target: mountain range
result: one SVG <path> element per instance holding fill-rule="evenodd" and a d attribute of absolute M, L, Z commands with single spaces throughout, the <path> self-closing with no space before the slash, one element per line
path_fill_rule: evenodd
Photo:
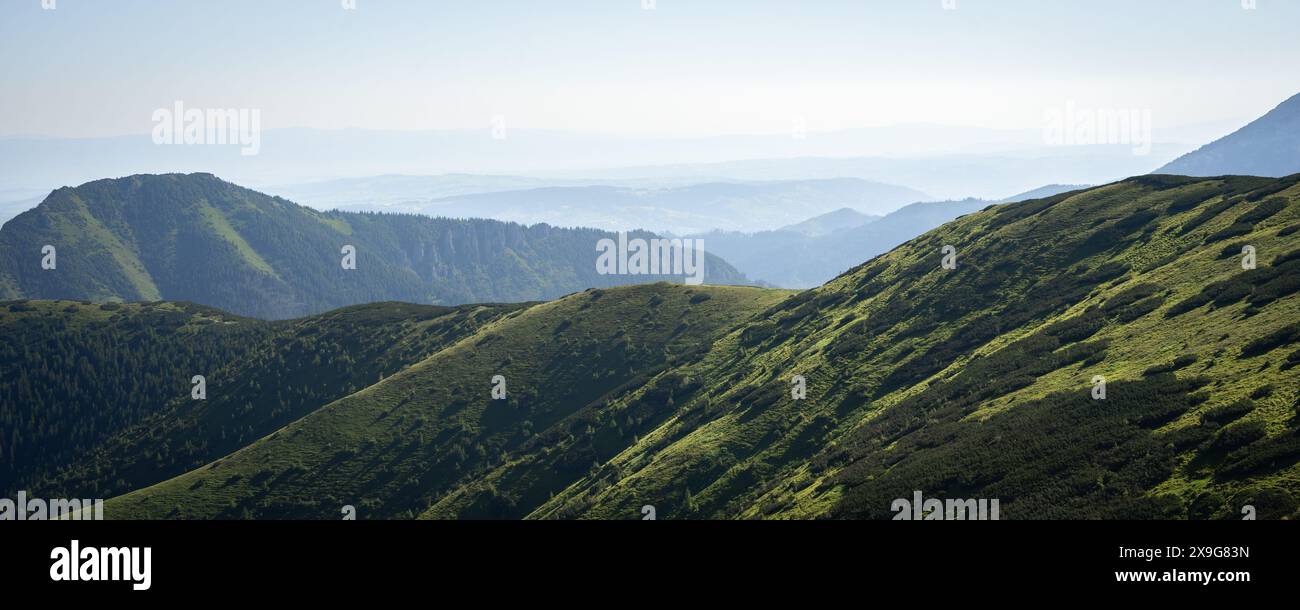
<path fill-rule="evenodd" d="M 530 224 L 539 223 L 568 226 L 584 226 L 614 231 L 637 228 L 680 235 L 715 230 L 754 231 L 777 228 L 846 207 L 868 214 L 884 214 L 909 203 L 928 199 L 928 195 L 905 187 L 847 178 L 841 179 L 780 181 L 776 182 L 710 182 L 663 188 L 637 188 L 604 186 L 556 187 L 468 194 L 432 200 L 418 204 L 402 206 L 403 211 L 445 217 L 479 217 Z"/>
<path fill-rule="evenodd" d="M 710 251 L 724 258 L 749 277 L 777 286 L 788 288 L 808 288 L 820 285 L 843 272 L 912 238 L 958 217 L 992 205 L 1048 196 L 1083 188 L 1069 185 L 1047 185 L 1023 194 L 997 201 L 971 200 L 914 203 L 878 218 L 865 216 L 851 210 L 821 216 L 780 230 L 751 233 L 717 231 L 693 237 L 702 238 Z"/>
<path fill-rule="evenodd" d="M 1054 155 L 1061 151 L 1045 146 L 1041 129 L 1012 130 L 923 124 L 910 124 L 856 129 L 699 137 L 633 137 L 581 132 L 512 128 L 494 130 L 486 116 L 481 129 L 392 131 L 359 129 L 330 130 L 297 128 L 260 130 L 257 155 L 243 156 L 239 146 L 158 146 L 148 133 L 96 138 L 0 137 L 0 186 L 19 195 L 0 194 L 0 200 L 16 200 L 48 192 L 52 185 L 75 185 L 103 177 L 155 173 L 212 173 L 245 185 L 298 200 L 268 187 L 329 182 L 386 175 L 476 174 L 494 175 L 526 173 L 534 179 L 586 184 L 614 178 L 599 173 L 682 164 L 713 164 L 740 159 L 883 157 L 898 159 L 917 183 L 851 174 L 755 175 L 754 180 L 854 177 L 906 185 L 939 197 L 981 196 L 1024 190 L 1035 184 L 1058 181 L 1099 183 L 1113 178 L 1145 172 L 1231 129 L 1209 124 L 1154 131 L 1158 139 L 1150 157 L 1136 157 L 1125 147 L 1082 147 L 1071 163 L 1056 166 L 1064 173 L 1051 177 L 1035 175 L 1029 166 L 1020 186 L 984 182 L 977 173 L 962 172 L 961 178 L 970 180 L 959 193 L 931 189 L 930 184 L 954 184 L 941 174 L 925 175 L 934 158 L 998 159 L 989 165 L 1008 178 L 1022 158 Z M 688 173 L 668 172 L 697 177 L 711 173 L 702 167 Z M 711 179 L 728 179 L 719 172 Z"/>
<path fill-rule="evenodd" d="M 245 334 L 200 342 L 213 352 L 182 354 L 131 367 L 164 381 L 120 380 L 156 411 L 78 438 L 98 457 L 12 477 L 37 483 L 32 490 L 134 489 L 107 502 L 109 518 L 336 518 L 347 505 L 361 518 L 641 518 L 647 506 L 661 518 L 891 518 L 895 498 L 999 498 L 1002 518 L 1239 518 L 1239 506 L 1251 504 L 1262 518 L 1300 517 L 1300 403 L 1296 391 L 1300 368 L 1300 176 L 1191 178 L 1157 175 L 975 210 L 854 267 L 818 288 L 800 292 L 741 287 L 656 284 L 586 290 L 547 303 L 443 309 L 381 303 L 292 322 L 246 322 L 215 311 L 172 303 L 116 305 L 31 301 L 0 304 L 0 322 L 28 348 L 9 348 L 0 365 L 17 358 L 86 359 L 88 376 L 121 353 L 151 354 L 129 338 L 131 332 L 177 336 L 195 332 Z M 33 411 L 69 404 L 96 382 L 82 381 L 61 394 L 4 403 L 6 423 L 33 421 Z M 194 371 L 208 371 L 206 405 L 190 396 Z M 87 324 L 97 324 L 98 350 L 80 349 Z M 302 377 L 329 363 L 329 384 Z M 18 370 L 81 370 L 25 365 Z"/>

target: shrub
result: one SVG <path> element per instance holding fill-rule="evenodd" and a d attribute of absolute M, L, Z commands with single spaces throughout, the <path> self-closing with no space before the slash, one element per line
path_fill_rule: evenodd
<path fill-rule="evenodd" d="M 1238 419 L 1252 411 L 1254 408 L 1254 403 L 1246 400 L 1242 400 L 1236 402 L 1212 407 L 1201 414 L 1201 421 L 1204 423 L 1213 423 L 1221 425 Z"/>
<path fill-rule="evenodd" d="M 1219 431 L 1209 445 L 1210 450 L 1226 452 L 1243 447 L 1266 436 L 1266 429 L 1264 423 L 1258 420 L 1234 423 L 1225 427 Z"/>

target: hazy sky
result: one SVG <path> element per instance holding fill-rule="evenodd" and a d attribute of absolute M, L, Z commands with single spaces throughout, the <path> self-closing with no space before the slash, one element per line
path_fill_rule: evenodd
<path fill-rule="evenodd" d="M 657 0 L 655 10 L 643 10 L 641 0 L 356 0 L 356 10 L 344 10 L 341 0 L 56 0 L 55 10 L 42 10 L 41 0 L 0 0 L 0 134 L 94 136 L 149 132 L 152 111 L 180 100 L 195 108 L 261 108 L 263 128 L 286 127 L 412 129 L 489 127 L 493 116 L 504 116 L 510 129 L 540 128 L 667 136 L 787 132 L 797 116 L 813 131 L 914 122 L 1014 128 L 1041 128 L 1045 110 L 1073 101 L 1079 107 L 1151 109 L 1156 126 L 1256 117 L 1300 89 L 1300 0 L 1257 0 L 1257 10 L 1243 10 L 1242 0 L 956 0 L 957 10 L 944 10 L 941 0 Z"/>

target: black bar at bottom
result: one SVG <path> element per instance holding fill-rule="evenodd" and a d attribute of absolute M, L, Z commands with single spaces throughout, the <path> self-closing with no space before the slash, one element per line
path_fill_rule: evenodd
<path fill-rule="evenodd" d="M 223 597 L 246 601 L 259 590 L 285 589 L 325 596 L 347 591 L 415 594 L 453 604 L 446 592 L 474 581 L 497 584 L 485 590 L 493 596 L 610 585 L 716 587 L 762 596 L 773 588 L 786 596 L 863 587 L 886 587 L 891 591 L 917 591 L 929 597 L 1039 587 L 1122 598 L 1129 595 L 1240 595 L 1279 591 L 1295 577 L 1298 526 L 1291 522 L 677 522 L 667 521 L 593 522 L 105 522 L 0 522 L 0 578 L 6 598 L 25 593 L 52 600 L 83 595 L 214 601 Z M 51 580 L 54 548 L 69 549 L 75 539 L 79 548 L 150 548 L 149 589 L 135 590 L 129 577 L 118 581 Z M 1128 582 L 1119 579 L 1156 578 L 1155 582 Z M 1208 572 L 1213 580 L 1207 584 L 1195 579 Z"/>

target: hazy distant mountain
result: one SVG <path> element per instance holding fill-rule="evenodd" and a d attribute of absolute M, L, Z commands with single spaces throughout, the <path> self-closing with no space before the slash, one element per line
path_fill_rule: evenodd
<path fill-rule="evenodd" d="M 1297 94 L 1256 120 L 1229 135 L 1189 153 L 1158 169 L 1155 173 L 1196 176 L 1249 175 L 1279 177 L 1300 173 L 1300 94 Z"/>
<path fill-rule="evenodd" d="M 1014 196 L 993 201 L 971 198 L 955 201 L 913 203 L 878 219 L 842 210 L 775 231 L 751 233 L 729 232 L 713 232 L 704 236 L 707 250 L 724 258 L 749 277 L 783 288 L 807 288 L 819 285 L 863 261 L 883 253 L 910 239 L 964 215 L 994 204 L 1004 204 L 1051 197 L 1089 188 L 1083 185 L 1052 184 L 1039 187 Z M 827 217 L 839 217 L 845 225 L 860 219 L 868 219 L 855 226 L 819 232 L 795 229 L 799 227 L 834 226 Z"/>
<path fill-rule="evenodd" d="M 783 227 L 777 230 L 798 233 L 807 237 L 817 237 L 829 234 L 836 231 L 858 227 L 880 219 L 879 215 L 867 215 L 850 208 L 841 208 L 841 209 L 817 216 L 801 222 Z"/>
<path fill-rule="evenodd" d="M 574 187 L 597 186 L 635 188 L 667 188 L 720 180 L 702 180 L 696 177 L 613 180 L 570 178 L 548 178 L 512 175 L 461 174 L 416 175 L 394 174 L 264 187 L 258 190 L 320 210 L 334 210 L 365 212 L 419 213 L 433 200 L 475 194 L 557 187 Z"/>
<path fill-rule="evenodd" d="M 243 315 L 271 318 L 296 317 L 346 305 L 391 300 L 433 304 L 542 300 L 589 288 L 684 278 L 665 275 L 598 275 L 597 242 L 614 235 L 594 229 L 566 229 L 543 225 L 526 226 L 483 219 L 457 220 L 404 215 L 320 212 L 228 183 L 208 174 L 170 175 L 103 180 L 54 191 L 36 208 L 14 218 L 0 230 L 0 299 L 172 300 L 193 301 Z M 705 281 L 712 283 L 741 283 L 745 279 L 725 262 L 710 255 L 705 259 Z M 344 246 L 355 248 L 355 269 L 343 269 Z M 46 245 L 55 247 L 54 269 L 44 269 Z"/>
<path fill-rule="evenodd" d="M 928 196 L 909 188 L 848 178 L 822 180 L 730 183 L 707 183 L 668 188 L 632 188 L 605 186 L 557 187 L 465 195 L 434 200 L 415 207 L 418 212 L 429 215 L 465 218 L 486 218 L 530 224 L 542 222 L 565 226 L 587 226 L 610 230 L 622 230 L 633 227 L 679 234 L 704 232 L 715 229 L 743 231 L 769 230 L 846 207 L 870 214 L 881 214 Z"/>
<path fill-rule="evenodd" d="M 970 196 L 995 200 L 1009 193 L 1023 192 L 1045 184 L 1106 183 L 1134 175 L 1141 175 L 1189 150 L 1189 146 L 1156 144 L 1148 155 L 1134 155 L 1131 147 L 1122 145 L 1041 147 L 1016 151 L 903 158 L 877 157 L 817 157 L 754 159 L 705 164 L 681 164 L 624 168 L 615 170 L 584 172 L 584 177 L 596 179 L 643 179 L 669 177 L 685 178 L 693 175 L 734 180 L 809 180 L 847 177 L 909 186 L 938 198 L 953 199 Z M 570 178 L 577 174 L 561 174 Z"/>
<path fill-rule="evenodd" d="M 377 211 L 417 213 L 420 206 L 434 199 L 471 194 L 561 186 L 584 186 L 592 183 L 578 180 L 556 180 L 519 176 L 461 174 L 444 174 L 440 175 L 384 175 L 359 178 L 347 178 L 317 182 L 267 187 L 259 190 L 320 210 Z"/>
<path fill-rule="evenodd" d="M 860 225 L 818 235 L 809 235 L 795 230 L 784 230 L 750 233 L 717 231 L 697 236 L 703 238 L 706 250 L 724 258 L 747 276 L 782 288 L 807 288 L 820 285 L 864 261 L 883 253 L 908 240 L 958 217 L 991 205 L 990 201 L 975 199 L 952 201 L 913 203 L 883 217 Z"/>
<path fill-rule="evenodd" d="M 1092 146 L 1062 149 L 1045 146 L 1040 129 L 1001 130 L 933 125 L 907 125 L 823 132 L 681 138 L 624 137 L 577 132 L 507 129 L 498 140 L 486 123 L 481 130 L 402 131 L 360 130 L 270 129 L 261 131 L 256 155 L 243 156 L 239 145 L 156 145 L 148 134 L 98 138 L 0 137 L 0 184 L 3 189 L 51 190 L 100 178 L 142 174 L 208 172 L 264 191 L 273 186 L 310 183 L 365 176 L 459 174 L 532 176 L 552 182 L 562 180 L 586 184 L 620 179 L 630 172 L 617 168 L 656 168 L 653 178 L 691 177 L 694 182 L 725 180 L 797 180 L 851 177 L 912 187 L 937 197 L 992 196 L 1029 189 L 1038 184 L 1075 182 L 1100 183 L 1109 178 L 1146 173 L 1207 140 L 1181 141 L 1201 133 L 1225 133 L 1206 128 L 1157 130 L 1157 143 L 1149 157 L 1135 157 L 1128 146 Z M 799 162 L 774 172 L 708 167 L 725 161 L 810 158 L 811 165 Z M 848 174 L 839 166 L 824 167 L 824 161 L 869 159 L 871 164 L 850 163 Z M 0 193 L 0 200 L 27 198 L 31 195 L 9 196 Z"/>

